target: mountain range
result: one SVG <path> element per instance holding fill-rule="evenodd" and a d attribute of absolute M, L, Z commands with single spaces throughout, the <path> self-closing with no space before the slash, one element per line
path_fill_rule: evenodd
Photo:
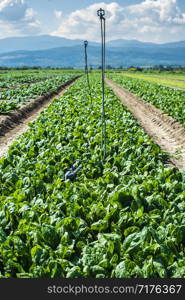
<path fill-rule="evenodd" d="M 27 37 L 19 37 L 0 39 L 0 66 L 15 67 L 25 66 L 58 67 L 65 67 L 84 68 L 84 57 L 83 40 L 73 40 L 47 35 L 41 35 L 43 36 Z M 161 44 L 147 43 L 135 40 L 127 40 L 120 39 L 106 42 L 106 65 L 110 65 L 113 67 L 117 67 L 121 66 L 126 67 L 133 65 L 138 66 L 169 65 L 180 65 L 185 66 L 185 41 Z M 101 47 L 100 43 L 93 42 L 89 41 L 88 50 L 88 63 L 94 67 L 99 67 L 101 63 Z"/>

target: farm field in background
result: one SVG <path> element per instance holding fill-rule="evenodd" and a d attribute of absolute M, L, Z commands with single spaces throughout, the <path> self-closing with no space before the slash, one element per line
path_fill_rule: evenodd
<path fill-rule="evenodd" d="M 161 150 L 159 146 L 153 143 L 133 116 L 120 102 L 110 88 L 106 87 L 107 153 L 103 166 L 101 162 L 101 81 L 99 73 L 90 76 L 92 90 L 93 106 L 91 102 L 85 76 L 73 84 L 64 95 L 55 100 L 39 117 L 36 121 L 30 124 L 30 129 L 11 146 L 6 157 L 2 158 L 0 162 L 0 277 L 92 277 L 96 278 L 111 277 L 139 277 L 143 278 L 166 277 L 185 277 L 185 208 L 184 203 L 185 173 L 167 164 L 168 155 Z M 85 161 L 75 181 L 64 180 L 65 174 L 77 159 Z M 128 81 L 128 87 L 139 86 L 140 80 L 124 78 L 124 82 Z M 162 88 L 162 95 L 177 90 Z M 158 87 L 160 93 L 160 87 L 148 82 L 151 86 L 150 90 Z M 147 94 L 148 89 L 143 86 L 143 95 Z M 118 75 L 110 74 L 113 79 Z M 165 103 L 169 107 L 168 98 Z M 122 73 L 117 76 L 122 79 Z"/>
<path fill-rule="evenodd" d="M 65 82 L 74 77 L 78 74 L 78 71 L 48 70 L 36 70 L 32 71 L 28 70 L 29 71 L 6 71 L 2 73 L 0 71 L 0 115 L 8 114 L 15 110 L 25 103 L 40 96 L 43 96 L 50 92 L 56 92 L 61 85 Z"/>
<path fill-rule="evenodd" d="M 153 72 L 154 73 L 144 73 L 144 74 L 140 72 L 123 72 L 124 75 L 132 78 L 141 79 L 154 83 L 159 83 L 157 84 L 163 85 L 169 87 L 173 87 L 179 89 L 184 89 L 185 91 L 185 73 L 184 75 L 180 74 L 172 74 L 165 72 L 164 72 L 157 74 Z"/>
<path fill-rule="evenodd" d="M 8 88 L 12 88 L 19 85 L 32 83 L 37 82 L 43 80 L 54 78 L 62 74 L 64 75 L 70 73 L 76 74 L 82 71 L 74 70 L 64 70 L 44 69 L 29 69 L 27 70 L 10 70 L 0 71 L 0 90 L 2 90 Z"/>
<path fill-rule="evenodd" d="M 107 72 L 106 76 L 119 84 L 123 87 L 127 89 L 132 93 L 136 95 L 140 98 L 152 104 L 161 110 L 165 113 L 169 115 L 182 124 L 185 125 L 185 91 L 172 88 L 161 85 L 163 84 L 158 84 L 160 81 L 160 77 L 163 78 L 163 74 L 157 77 L 157 83 L 152 82 L 154 77 L 154 81 L 155 79 L 154 75 L 146 75 L 147 78 L 151 76 L 152 81 L 144 79 L 145 75 L 141 74 L 132 74 L 123 72 Z M 141 80 L 140 75 L 142 78 Z"/>

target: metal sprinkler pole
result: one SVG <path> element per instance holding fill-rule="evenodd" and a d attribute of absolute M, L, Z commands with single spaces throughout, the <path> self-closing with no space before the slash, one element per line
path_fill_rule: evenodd
<path fill-rule="evenodd" d="M 92 103 L 92 98 L 90 85 L 89 78 L 88 66 L 87 57 L 87 51 L 88 41 L 84 41 L 85 56 L 85 72 L 87 80 L 87 84 L 89 92 L 89 93 L 91 100 L 91 105 Z"/>
<path fill-rule="evenodd" d="M 101 45 L 102 65 L 102 158 L 103 162 L 106 156 L 106 127 L 105 108 L 105 37 L 106 33 L 105 20 L 105 12 L 101 7 L 97 12 L 98 17 L 100 17 L 101 31 Z"/>
<path fill-rule="evenodd" d="M 88 70 L 87 59 L 87 51 L 88 41 L 84 41 L 85 57 L 85 73 L 86 75 Z"/>

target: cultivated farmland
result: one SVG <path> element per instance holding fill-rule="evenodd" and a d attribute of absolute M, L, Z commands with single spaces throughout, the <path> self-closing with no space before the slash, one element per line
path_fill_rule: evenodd
<path fill-rule="evenodd" d="M 0 114 L 8 114 L 18 108 L 23 104 L 27 102 L 40 96 L 47 95 L 46 93 L 57 92 L 61 85 L 65 82 L 74 77 L 74 73 L 62 73 L 52 71 L 46 72 L 41 71 L 33 73 L 35 72 L 30 73 L 26 72 L 19 73 L 19 72 L 10 73 L 5 73 L 3 77 L 1 74 L 0 93 Z"/>
<path fill-rule="evenodd" d="M 169 164 L 169 155 L 161 150 L 159 146 L 152 141 L 132 114 L 123 106 L 110 88 L 106 87 L 105 94 L 106 98 L 105 111 L 107 130 L 107 155 L 102 164 L 101 133 L 101 82 L 99 74 L 90 75 L 92 99 L 92 105 L 84 76 L 77 80 L 62 97 L 57 98 L 30 126 L 30 130 L 23 134 L 10 148 L 6 156 L 0 160 L 0 277 L 92 277 L 96 278 L 111 277 L 140 277 L 144 278 L 165 277 L 177 278 L 185 276 L 185 172 Z M 108 74 L 111 78 L 148 101 L 172 114 L 170 109 L 171 101 L 178 102 L 173 117 L 184 123 L 181 103 L 184 92 L 176 91 L 150 83 L 150 91 L 145 82 L 120 76 Z M 81 168 L 74 180 L 65 179 L 65 175 L 74 163 L 80 160 Z M 170 100 L 167 94 L 171 93 Z"/>
<path fill-rule="evenodd" d="M 146 73 L 140 72 L 123 72 L 121 73 L 131 78 L 142 79 L 151 82 L 160 84 L 165 86 L 174 88 L 179 89 L 185 90 L 185 76 L 182 74 L 166 72 L 159 73 L 151 72 Z"/>
<path fill-rule="evenodd" d="M 184 125 L 185 125 L 185 91 L 167 87 L 159 83 L 159 77 L 157 80 L 158 83 L 154 83 L 147 80 L 140 79 L 141 75 L 127 74 L 127 75 L 120 73 L 109 73 L 107 77 L 113 80 L 134 94 L 146 101 L 152 104 L 163 111 L 165 113 L 169 115 Z M 145 74 L 143 77 L 144 78 Z"/>

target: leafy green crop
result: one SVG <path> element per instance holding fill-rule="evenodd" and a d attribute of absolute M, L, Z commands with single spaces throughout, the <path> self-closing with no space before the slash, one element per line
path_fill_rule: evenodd
<path fill-rule="evenodd" d="M 163 86 L 159 84 L 146 81 L 147 80 L 133 78 L 120 74 L 108 73 L 108 77 L 138 96 L 144 100 L 151 103 L 161 110 L 165 113 L 171 116 L 178 121 L 184 125 L 185 125 L 185 91 L 177 90 Z"/>
<path fill-rule="evenodd" d="M 178 89 L 185 89 L 185 76 L 179 75 L 171 74 L 168 72 L 164 72 L 156 74 L 157 73 L 150 72 L 152 73 L 136 72 L 127 72 L 129 71 L 122 73 L 123 74 L 126 76 L 133 78 L 140 79 L 154 83 L 160 84 L 161 85 Z"/>
<path fill-rule="evenodd" d="M 4 90 L 10 88 L 15 88 L 23 85 L 37 82 L 42 81 L 49 79 L 56 78 L 56 77 L 61 75 L 62 74 L 71 73 L 75 74 L 79 71 L 65 70 L 52 70 L 47 69 L 49 70 L 28 70 L 20 71 L 22 70 L 16 71 L 1 71 L 0 74 L 0 90 Z"/>
<path fill-rule="evenodd" d="M 185 206 L 184 202 L 185 177 L 183 172 L 165 165 L 167 155 L 161 151 L 159 147 L 153 143 L 130 113 L 122 105 L 109 88 L 106 88 L 106 112 L 108 137 L 107 156 L 103 167 L 101 163 L 101 93 L 100 78 L 93 74 L 91 80 L 92 86 L 93 106 L 91 106 L 85 78 L 79 80 L 60 98 L 55 100 L 40 116 L 9 150 L 7 157 L 0 160 L 0 269 L 0 277 L 92 277 L 96 278 L 109 277 L 185 277 Z M 64 181 L 64 174 L 78 158 L 85 160 L 75 182 Z"/>
<path fill-rule="evenodd" d="M 49 92 L 56 92 L 58 87 L 63 83 L 67 81 L 71 78 L 75 76 L 73 73 L 66 73 L 56 76 L 52 75 L 51 78 L 43 80 L 39 82 L 35 82 L 30 84 L 29 86 L 28 82 L 26 85 L 21 85 L 13 89 L 7 89 L 0 91 L 0 114 L 8 114 L 14 110 L 30 100 L 46 94 Z"/>

